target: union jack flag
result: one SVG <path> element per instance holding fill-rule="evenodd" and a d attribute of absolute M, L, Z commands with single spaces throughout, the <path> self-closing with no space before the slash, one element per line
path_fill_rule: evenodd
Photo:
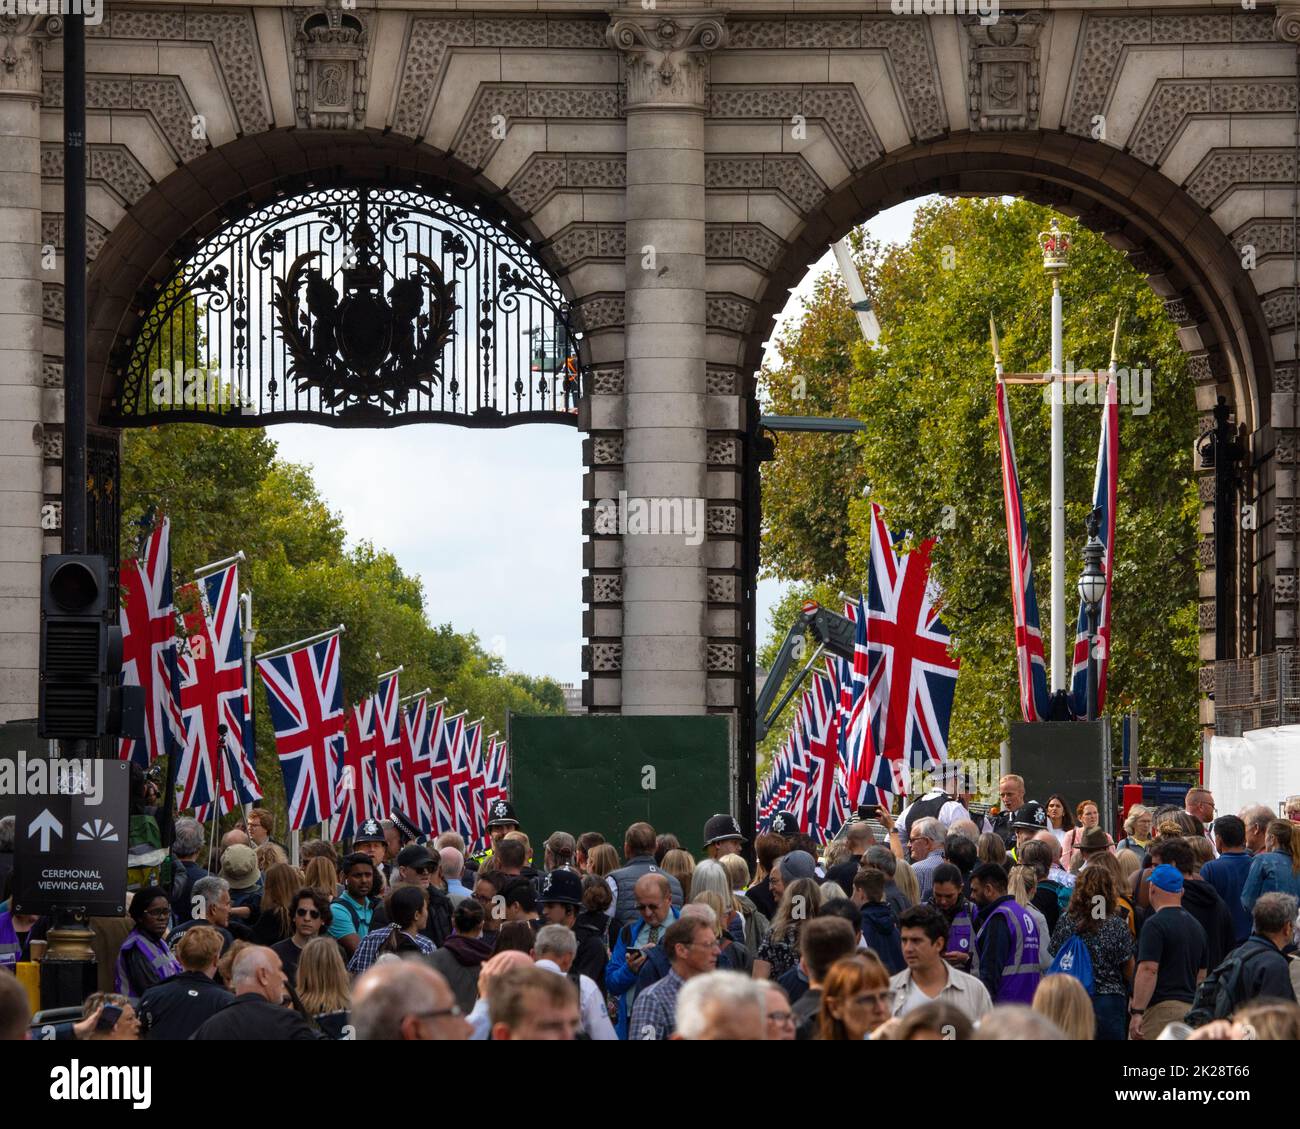
<path fill-rule="evenodd" d="M 400 703 L 399 676 L 396 671 L 380 680 L 376 700 L 377 711 L 375 765 L 379 788 L 381 818 L 390 818 L 399 786 L 397 778 L 402 757 L 402 745 L 404 733 Z"/>
<path fill-rule="evenodd" d="M 1102 416 L 1100 441 L 1094 488 L 1094 507 L 1100 511 L 1099 538 L 1104 545 L 1103 568 L 1105 576 L 1105 593 L 1098 612 L 1098 628 L 1097 711 L 1099 716 L 1104 706 L 1111 636 L 1111 590 L 1113 571 L 1113 551 L 1117 503 L 1119 448 L 1118 392 L 1116 378 L 1112 375 L 1108 380 Z M 1088 617 L 1086 605 L 1081 600 L 1073 659 L 1071 709 L 1076 717 L 1087 718 Z"/>
<path fill-rule="evenodd" d="M 474 842 L 479 841 L 486 834 L 487 816 L 485 801 L 485 788 L 486 780 L 482 752 L 482 719 L 466 727 L 466 740 L 469 777 L 470 818 Z"/>
<path fill-rule="evenodd" d="M 439 753 L 444 725 L 444 704 L 440 700 L 428 709 L 423 727 L 424 735 L 420 747 L 424 751 L 418 761 L 420 767 L 416 777 L 417 822 L 424 834 L 438 834 L 450 828 L 450 792 L 445 769 L 449 769 L 449 762 L 438 763 Z"/>
<path fill-rule="evenodd" d="M 788 809 L 799 821 L 801 832 L 808 833 L 811 783 L 813 770 L 809 748 L 808 727 L 808 717 L 812 708 L 810 691 L 804 691 L 792 731 L 790 750 L 790 805 Z"/>
<path fill-rule="evenodd" d="M 290 830 L 299 830 L 319 824 L 333 814 L 334 766 L 337 756 L 336 743 L 342 739 L 345 726 L 340 667 L 339 636 L 334 636 L 284 655 L 258 660 L 258 667 L 266 689 L 288 804 Z"/>
<path fill-rule="evenodd" d="M 416 824 L 424 836 L 432 833 L 432 825 L 421 815 L 426 807 L 423 791 L 424 783 L 428 776 L 431 751 L 429 744 L 429 706 L 426 697 L 422 696 L 415 699 L 404 713 L 405 732 L 401 770 L 401 811 Z"/>
<path fill-rule="evenodd" d="M 469 737 L 463 715 L 454 722 L 454 735 L 450 747 L 450 782 L 454 817 L 453 828 L 464 838 L 467 845 L 473 841 L 475 831 L 472 801 L 472 781 L 469 759 Z"/>
<path fill-rule="evenodd" d="M 1022 715 L 1026 721 L 1040 721 L 1050 718 L 1051 701 L 1049 693 L 1044 648 L 1034 582 L 1033 566 L 1018 475 L 1011 421 L 1006 400 L 1005 386 L 998 382 L 996 399 L 1006 522 L 1007 528 L 1016 648 Z"/>
<path fill-rule="evenodd" d="M 863 803 L 888 804 L 888 794 L 873 783 L 875 755 L 870 720 L 868 687 L 869 683 L 870 657 L 867 640 L 868 615 L 863 597 L 859 596 L 858 602 L 846 605 L 846 616 L 855 622 L 855 643 L 851 674 L 853 686 L 851 706 L 847 723 L 846 753 L 844 757 L 847 803 L 852 812 Z"/>
<path fill-rule="evenodd" d="M 123 637 L 123 684 L 144 688 L 145 733 L 143 739 L 123 738 L 119 744 L 119 756 L 147 768 L 159 755 L 177 755 L 184 744 L 184 727 L 180 703 L 180 682 L 170 550 L 170 520 L 164 516 L 147 538 L 142 559 L 120 562 L 120 586 L 123 601 L 120 620 Z"/>
<path fill-rule="evenodd" d="M 212 662 L 211 676 L 217 687 L 217 705 L 221 713 L 220 723 L 226 725 L 225 756 L 217 758 L 221 814 L 234 810 L 237 806 L 254 803 L 263 798 L 254 761 L 254 732 L 250 690 L 244 678 L 244 647 L 238 593 L 239 589 L 237 563 L 203 577 L 200 590 Z M 195 814 L 203 822 L 206 817 L 205 810 Z"/>
<path fill-rule="evenodd" d="M 459 749 L 463 736 L 465 710 L 455 715 L 445 716 L 436 736 L 431 769 L 430 789 L 436 830 L 440 833 L 444 831 L 458 830 L 457 813 L 453 783 L 453 767 L 459 759 Z"/>
<path fill-rule="evenodd" d="M 368 818 L 377 817 L 377 785 L 374 778 L 375 721 L 375 702 L 373 696 L 368 696 L 348 710 L 343 740 L 334 742 L 334 816 L 331 828 L 331 841 L 340 842 L 355 837 L 357 827 Z"/>
<path fill-rule="evenodd" d="M 485 787 L 484 804 L 485 810 L 498 800 L 508 799 L 507 778 L 507 742 L 493 735 L 489 740 L 485 761 Z"/>
<path fill-rule="evenodd" d="M 814 726 L 810 751 L 813 757 L 814 779 L 811 795 L 815 797 L 809 823 L 815 826 L 815 835 L 826 840 L 833 838 L 843 824 L 846 813 L 846 780 L 840 757 L 841 710 L 843 699 L 840 683 L 841 675 L 852 678 L 849 663 L 832 656 L 825 659 L 830 679 L 815 677 L 813 686 Z"/>
<path fill-rule="evenodd" d="M 898 556 L 879 507 L 873 503 L 868 598 L 869 704 L 876 754 L 873 784 L 896 795 L 908 793 L 908 768 L 921 769 L 942 763 L 947 757 L 947 738 L 960 660 L 949 653 L 950 632 L 939 617 L 940 594 L 930 575 L 933 537 L 905 556 Z"/>

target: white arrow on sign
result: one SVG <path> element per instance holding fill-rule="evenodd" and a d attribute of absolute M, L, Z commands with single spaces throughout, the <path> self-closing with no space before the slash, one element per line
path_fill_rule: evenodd
<path fill-rule="evenodd" d="M 52 813 L 49 809 L 45 809 L 29 826 L 28 831 L 29 838 L 39 831 L 40 839 L 39 851 L 47 853 L 50 849 L 50 841 L 51 831 L 56 836 L 61 838 L 63 831 L 62 824 Z"/>

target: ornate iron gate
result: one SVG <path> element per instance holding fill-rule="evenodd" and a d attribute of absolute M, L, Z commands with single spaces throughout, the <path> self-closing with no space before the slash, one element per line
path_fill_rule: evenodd
<path fill-rule="evenodd" d="M 442 195 L 385 187 L 331 187 L 285 198 L 228 224 L 186 258 L 162 284 L 136 335 L 113 355 L 114 398 L 102 422 L 121 427 L 184 421 L 252 427 L 289 420 L 345 426 L 388 426 L 412 421 L 495 427 L 534 422 L 576 423 L 576 405 L 583 387 L 579 340 L 566 299 L 525 238 Z"/>

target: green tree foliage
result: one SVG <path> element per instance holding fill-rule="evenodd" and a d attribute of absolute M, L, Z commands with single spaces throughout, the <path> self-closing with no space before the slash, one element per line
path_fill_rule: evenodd
<path fill-rule="evenodd" d="M 867 566 L 870 500 L 883 505 L 892 531 L 942 536 L 933 558 L 962 664 L 950 737 L 954 757 L 992 756 L 1019 709 L 988 318 L 998 319 L 1005 371 L 1044 371 L 1050 363 L 1050 290 L 1036 238 L 1053 217 L 1049 210 L 1022 201 L 956 200 L 927 205 L 918 214 L 909 244 L 860 254 L 865 283 L 881 320 L 884 351 L 864 345 L 839 278 L 820 278 L 802 319 L 780 338 L 781 364 L 764 375 L 773 410 L 855 416 L 869 425 L 856 444 L 831 436 L 781 437 L 764 481 L 767 574 L 798 583 L 782 605 L 764 656 L 771 658 L 801 599 L 814 589 L 833 605 L 838 591 L 859 592 Z M 1135 709 L 1143 716 L 1143 762 L 1187 766 L 1197 757 L 1196 493 L 1192 462 L 1196 410 L 1185 359 L 1160 301 L 1124 259 L 1099 237 L 1080 228 L 1064 283 L 1066 368 L 1106 369 L 1115 314 L 1123 314 L 1118 366 L 1151 373 L 1149 414 L 1138 404 L 1120 407 L 1120 475 L 1111 667 L 1106 710 L 1113 718 Z M 1008 388 L 1045 640 L 1049 635 L 1049 403 L 1038 386 Z M 1074 590 L 1091 502 L 1099 426 L 1099 408 L 1080 402 L 1065 405 L 1069 638 L 1078 606 Z"/>
<path fill-rule="evenodd" d="M 349 548 L 341 518 L 320 498 L 308 468 L 279 460 L 275 444 L 262 429 L 228 429 L 182 424 L 128 431 L 123 440 L 122 478 L 124 554 L 131 552 L 141 533 L 141 519 L 153 510 L 171 517 L 173 566 L 178 583 L 192 577 L 194 568 L 242 550 L 248 559 L 240 571 L 241 587 L 253 591 L 257 651 L 270 649 L 342 623 L 348 627 L 341 646 L 343 685 L 348 706 L 375 688 L 377 675 L 402 664 L 401 684 L 404 694 L 430 687 L 434 698 L 447 696 L 455 709 L 468 708 L 470 718 L 485 717 L 485 732 L 505 731 L 506 713 L 564 713 L 563 691 L 554 680 L 510 672 L 471 635 L 427 621 L 420 578 L 406 574 L 391 553 L 365 542 Z M 263 689 L 255 676 L 254 707 L 257 718 L 257 766 L 267 805 L 283 823 L 285 804 Z"/>

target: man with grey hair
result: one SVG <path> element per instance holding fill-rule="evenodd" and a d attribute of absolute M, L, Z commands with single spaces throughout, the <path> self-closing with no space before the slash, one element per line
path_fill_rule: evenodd
<path fill-rule="evenodd" d="M 719 970 L 691 978 L 682 987 L 677 996 L 676 1029 L 671 1039 L 699 1041 L 754 1041 L 766 1038 L 765 986 L 735 971 Z"/>
<path fill-rule="evenodd" d="M 282 1006 L 287 983 L 280 956 L 271 949 L 260 945 L 250 945 L 237 955 L 232 965 L 231 978 L 235 1000 L 203 1023 L 191 1037 L 197 1040 L 245 1041 L 262 1040 L 316 1041 L 326 1038 L 323 1032 L 293 1009 Z"/>
<path fill-rule="evenodd" d="M 469 1038 L 470 1026 L 461 1016 L 450 987 L 443 976 L 419 960 L 398 960 L 376 964 L 360 976 L 353 987 L 350 1017 L 358 1041 L 459 1041 Z"/>
<path fill-rule="evenodd" d="M 1296 997 L 1291 980 L 1289 962 L 1283 951 L 1292 943 L 1297 913 L 1297 897 L 1286 893 L 1272 892 L 1260 895 L 1252 909 L 1253 932 L 1246 941 L 1230 953 L 1218 970 L 1220 981 L 1234 980 L 1223 971 L 1230 961 L 1241 961 L 1241 969 L 1233 985 L 1233 1009 L 1261 997 L 1294 1001 Z"/>
<path fill-rule="evenodd" d="M 537 932 L 532 952 L 537 967 L 568 978 L 577 985 L 580 995 L 581 1028 L 592 1041 L 613 1041 L 618 1038 L 609 1017 L 603 993 L 591 978 L 571 971 L 578 947 L 577 938 L 571 929 L 563 925 L 552 924 L 544 926 Z"/>
<path fill-rule="evenodd" d="M 467 898 L 472 897 L 472 891 L 463 884 L 465 862 L 463 852 L 452 846 L 442 847 L 438 852 L 441 873 L 446 883 L 446 893 L 454 908 Z"/>
<path fill-rule="evenodd" d="M 1239 814 L 1245 825 L 1245 844 L 1249 854 L 1254 855 L 1264 851 L 1267 826 L 1276 817 L 1268 806 L 1260 804 L 1246 806 Z"/>
<path fill-rule="evenodd" d="M 173 914 L 178 924 L 191 920 L 191 890 L 195 883 L 210 873 L 195 860 L 203 847 L 205 839 L 203 827 L 199 822 L 191 817 L 180 817 L 174 821 L 172 853 L 179 865 L 173 885 L 172 906 Z"/>
<path fill-rule="evenodd" d="M 215 929 L 222 937 L 222 953 L 226 953 L 235 939 L 248 940 L 252 935 L 247 926 L 231 917 L 232 902 L 229 881 L 214 875 L 208 875 L 193 883 L 187 907 L 190 918 L 172 931 L 168 938 L 169 946 L 173 948 L 184 932 L 195 925 L 207 925 Z"/>
<path fill-rule="evenodd" d="M 937 818 L 928 816 L 913 820 L 908 829 L 908 845 L 912 855 L 911 865 L 918 882 L 921 900 L 926 901 L 932 892 L 933 870 L 944 863 L 943 845 L 946 837 L 945 825 Z"/>

